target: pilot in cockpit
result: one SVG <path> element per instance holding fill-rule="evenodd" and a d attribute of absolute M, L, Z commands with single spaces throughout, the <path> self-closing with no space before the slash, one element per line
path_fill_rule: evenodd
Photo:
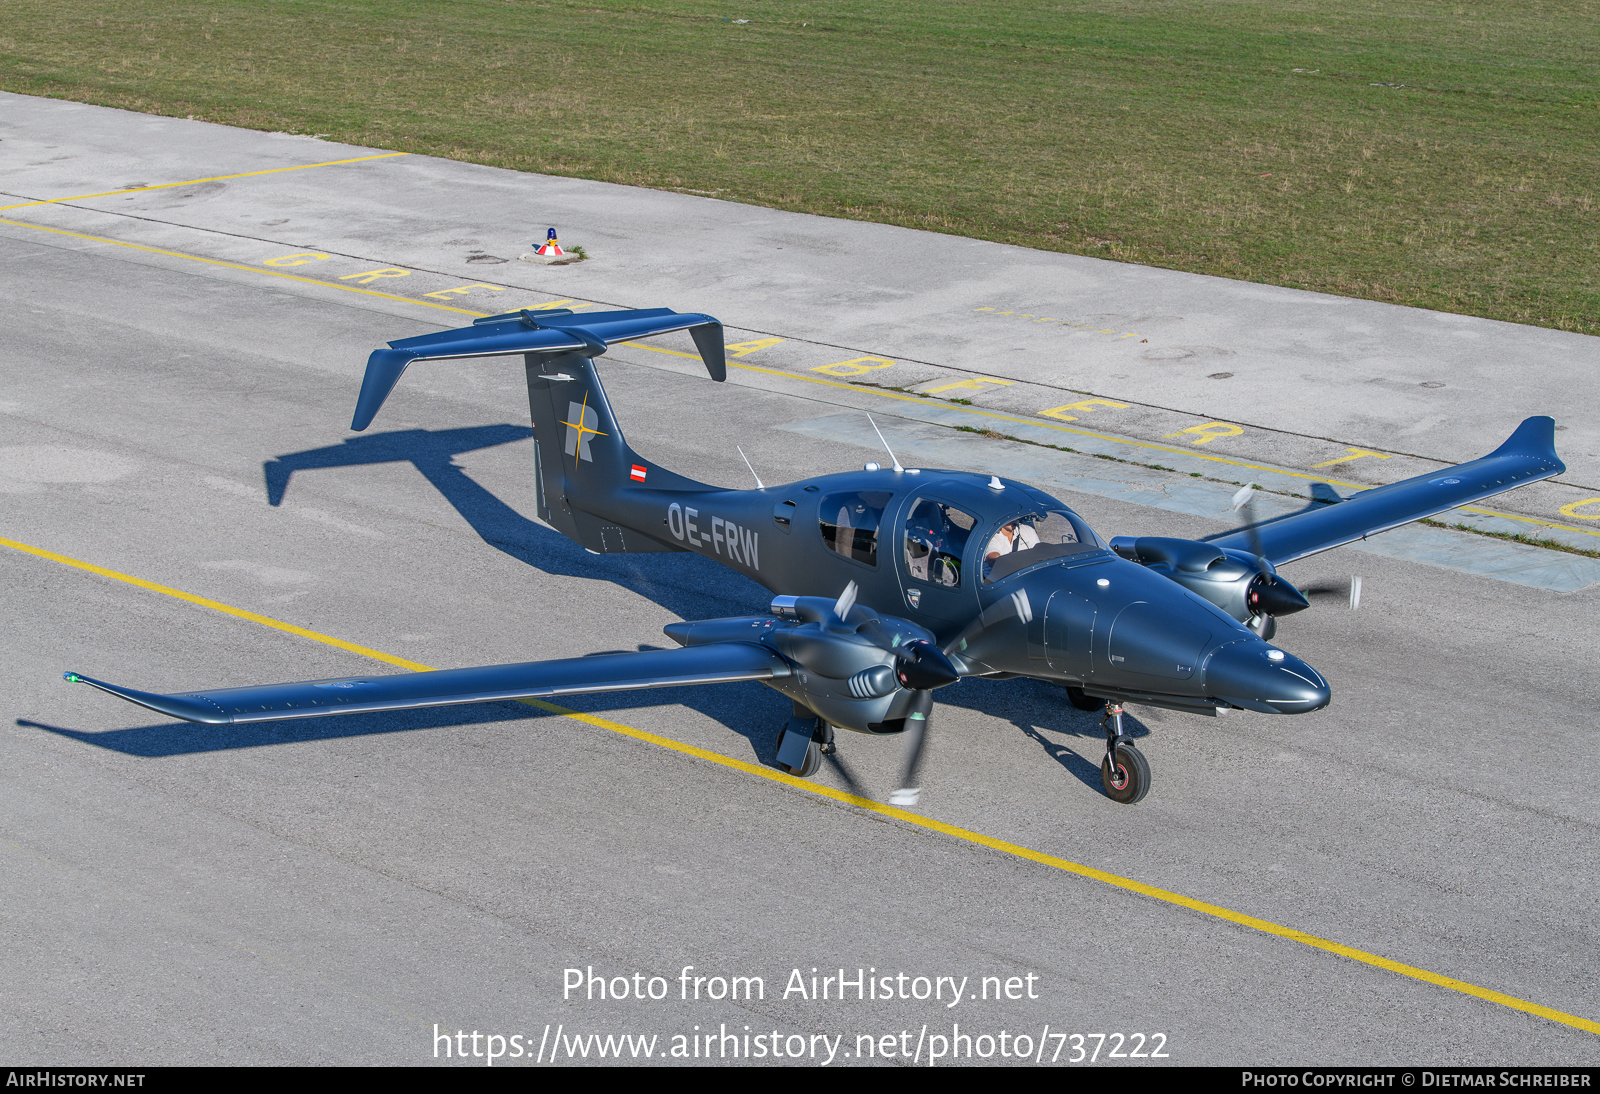
<path fill-rule="evenodd" d="M 1019 519 L 1002 526 L 991 539 L 985 550 L 984 557 L 984 570 L 986 579 L 995 563 L 1002 555 L 1026 551 L 1039 545 L 1040 539 L 1031 522 L 1024 519 Z"/>

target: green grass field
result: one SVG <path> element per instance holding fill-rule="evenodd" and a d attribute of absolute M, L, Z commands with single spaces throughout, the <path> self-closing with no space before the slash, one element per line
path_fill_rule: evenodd
<path fill-rule="evenodd" d="M 620 5 L 481 0 L 213 0 L 204 4 L 137 0 L 0 0 L 0 88 L 462 159 L 497 166 L 708 194 L 785 209 L 897 224 L 1064 251 L 1599 334 L 1600 322 L 1600 0 L 1453 3 L 1412 0 L 1280 0 L 1272 3 L 835 0 L 646 0 Z"/>

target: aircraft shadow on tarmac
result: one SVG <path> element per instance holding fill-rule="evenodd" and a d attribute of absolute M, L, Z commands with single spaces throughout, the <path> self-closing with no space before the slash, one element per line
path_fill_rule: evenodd
<path fill-rule="evenodd" d="M 150 759 L 372 735 L 559 717 L 518 703 L 504 702 L 219 727 L 180 722 L 90 732 L 18 718 L 15 723 L 123 754 Z M 1078 780 L 1098 793 L 1101 785 L 1099 761 L 1104 739 L 1096 713 L 1074 710 L 1055 686 L 1032 680 L 993 681 L 973 680 L 943 690 L 939 701 L 1008 721 Z M 694 687 L 568 697 L 571 709 L 598 715 L 656 705 L 686 705 L 748 740 L 753 760 L 770 766 L 775 762 L 777 734 L 788 714 L 788 701 L 757 683 Z M 888 740 L 875 741 L 841 733 L 841 758 L 860 748 L 891 748 L 898 760 L 899 743 Z M 1130 715 L 1124 721 L 1125 732 L 1137 739 L 1148 735 L 1149 729 Z M 852 789 L 865 794 L 846 764 L 834 763 Z M 1083 740 L 1078 750 L 1060 738 Z M 937 737 L 929 744 L 930 753 L 940 747 Z"/>
<path fill-rule="evenodd" d="M 683 619 L 764 613 L 770 595 L 756 583 L 693 553 L 593 556 L 562 535 L 522 515 L 472 479 L 454 461 L 462 453 L 531 439 L 530 427 L 504 424 L 443 430 L 403 430 L 346 439 L 340 444 L 275 457 L 262 465 L 269 505 L 280 506 L 296 472 L 410 461 L 470 525 L 485 543 L 544 573 L 606 579 L 652 601 Z M 156 758 L 388 733 L 556 717 L 526 705 L 507 702 L 218 727 L 179 722 L 89 732 L 19 718 L 15 723 L 132 756 Z M 939 701 L 1008 720 L 1080 781 L 1099 791 L 1103 734 L 1096 714 L 1072 709 L 1060 688 L 1036 680 L 974 681 L 942 691 Z M 569 697 L 566 704 L 581 712 L 599 714 L 654 705 L 686 706 L 746 737 L 757 761 L 775 763 L 776 738 L 790 711 L 786 699 L 759 685 L 751 683 Z M 1090 740 L 1082 754 L 1045 733 Z M 1131 717 L 1124 727 L 1134 738 L 1148 735 L 1148 729 Z M 853 752 L 854 734 L 843 734 L 841 753 Z M 894 745 L 861 740 L 863 747 Z"/>
<path fill-rule="evenodd" d="M 410 462 L 455 509 L 485 543 L 529 566 L 549 574 L 608 580 L 652 601 L 684 620 L 765 612 L 770 596 L 757 583 L 693 553 L 592 555 L 566 537 L 520 513 L 471 478 L 454 460 L 463 453 L 531 439 L 533 431 L 527 426 L 502 424 L 439 430 L 412 429 L 347 438 L 340 444 L 279 456 L 263 463 L 268 504 L 280 506 L 294 474 L 319 469 Z M 527 473 L 531 481 L 534 463 L 530 451 Z"/>
<path fill-rule="evenodd" d="M 1070 706 L 1061 687 L 1044 681 L 1019 679 L 1006 681 L 975 680 L 961 687 L 944 689 L 939 698 L 942 703 L 974 710 L 1008 720 L 1021 734 L 1039 745 L 1043 752 L 1088 787 L 1100 792 L 1102 785 L 1100 762 L 1105 750 L 1105 733 L 1098 713 L 1081 711 Z M 1149 736 L 1150 729 L 1129 711 L 1124 717 L 1124 734 L 1136 740 Z M 1066 744 L 1060 738 L 1078 739 Z"/>

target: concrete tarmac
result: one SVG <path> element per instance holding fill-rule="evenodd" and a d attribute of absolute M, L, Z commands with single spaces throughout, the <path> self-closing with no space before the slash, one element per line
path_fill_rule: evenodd
<path fill-rule="evenodd" d="M 27 1064 L 459 1063 L 501 1036 L 507 1063 L 549 1062 L 552 1039 L 600 1059 L 592 1034 L 654 1036 L 652 1062 L 679 1046 L 733 1062 L 926 1064 L 937 1047 L 1010 1062 L 1152 1063 L 1596 1064 L 1595 1033 L 863 808 L 605 728 L 609 722 L 754 765 L 767 765 L 788 704 L 757 684 L 571 700 L 588 721 L 513 704 L 221 729 L 175 724 L 59 678 L 68 669 L 154 691 L 384 672 L 372 658 L 14 548 L 0 551 L 6 672 L 1 725 L 0 1052 Z M 1 353 L 0 536 L 427 666 L 452 667 L 662 645 L 667 621 L 765 610 L 762 590 L 695 556 L 592 557 L 534 520 L 525 396 L 515 362 L 441 362 L 411 370 L 367 435 L 345 429 L 366 354 L 384 342 L 466 321 L 417 295 L 357 293 L 221 250 L 221 224 L 183 224 L 205 200 L 247 222 L 264 192 L 293 215 L 350 200 L 348 178 L 429 177 L 452 233 L 521 187 L 580 196 L 595 186 L 411 158 L 272 175 L 258 194 L 243 179 L 160 220 L 75 206 L 15 209 L 0 236 L 0 286 L 11 322 Z M 920 815 L 1577 1017 L 1597 1021 L 1596 843 L 1593 586 L 1568 593 L 1390 557 L 1334 552 L 1295 566 L 1296 581 L 1366 576 L 1362 610 L 1323 607 L 1285 621 L 1278 640 L 1330 677 L 1334 704 L 1315 716 L 1202 718 L 1136 709 L 1134 724 L 1155 771 L 1150 798 L 1130 809 L 1099 792 L 1096 721 L 1034 681 L 967 681 L 941 693 Z M 600 366 L 629 441 L 659 463 L 725 486 L 749 482 L 736 441 L 770 482 L 859 466 L 871 451 L 828 422 L 861 393 L 750 370 L 716 386 L 679 357 L 630 348 Z M 6 192 L 49 197 L 374 153 L 304 141 L 5 96 Z M 637 294 L 586 300 L 718 311 L 751 342 L 813 314 L 813 343 L 931 359 L 921 304 L 885 297 L 852 316 L 806 267 L 733 250 L 701 292 L 696 268 L 641 264 Z M 1104 534 L 1207 534 L 1219 521 L 1100 492 L 1060 493 Z M 927 425 L 919 460 L 1008 473 L 1041 451 L 1017 442 Z M 839 754 L 866 792 L 882 798 L 901 759 L 898 741 L 847 736 Z M 419 210 L 397 200 L 382 214 L 396 249 L 359 252 L 422 283 Z M 629 190 L 645 208 L 693 208 L 735 238 L 786 214 Z M 1542 409 L 1480 403 L 1461 420 L 1463 459 L 1499 442 L 1499 416 Z M 626 276 L 598 258 L 573 267 L 494 266 L 524 278 Z M 859 968 L 888 979 L 895 998 L 837 998 Z M 1486 324 L 1529 361 L 1554 333 Z M 1422 430 L 1416 459 L 1457 459 L 1445 432 Z M 628 999 L 590 998 L 589 973 L 627 979 Z M 310 232 L 236 247 L 336 249 Z M 514 286 L 438 297 L 446 307 L 534 288 Z M 732 977 L 759 978 L 763 998 L 725 998 Z M 615 255 L 647 253 L 634 228 L 616 228 Z M 465 239 L 504 255 L 483 221 Z M 1095 275 L 1132 281 L 1161 273 L 1124 267 Z M 841 238 L 895 230 L 835 224 Z M 939 327 L 948 350 L 971 323 Z M 934 236 L 928 247 L 994 247 Z"/>

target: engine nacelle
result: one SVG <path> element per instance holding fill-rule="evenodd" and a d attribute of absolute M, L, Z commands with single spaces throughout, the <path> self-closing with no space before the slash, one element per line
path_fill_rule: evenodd
<path fill-rule="evenodd" d="M 948 662 L 932 644 L 933 634 L 909 620 L 881 616 L 863 607 L 852 607 L 842 620 L 832 615 L 833 600 L 804 597 L 778 597 L 773 604 L 774 615 L 672 623 L 664 628 L 666 635 L 682 646 L 735 641 L 756 642 L 780 653 L 797 671 L 764 682 L 835 726 L 864 733 L 892 733 L 901 731 L 913 694 L 904 683 L 939 686 L 956 677 Z"/>
<path fill-rule="evenodd" d="M 1114 537 L 1110 545 L 1117 554 L 1164 575 L 1228 613 L 1237 620 L 1248 625 L 1252 620 L 1291 614 L 1309 606 L 1309 602 L 1269 564 L 1247 552 L 1215 546 L 1205 542 L 1162 537 Z"/>

